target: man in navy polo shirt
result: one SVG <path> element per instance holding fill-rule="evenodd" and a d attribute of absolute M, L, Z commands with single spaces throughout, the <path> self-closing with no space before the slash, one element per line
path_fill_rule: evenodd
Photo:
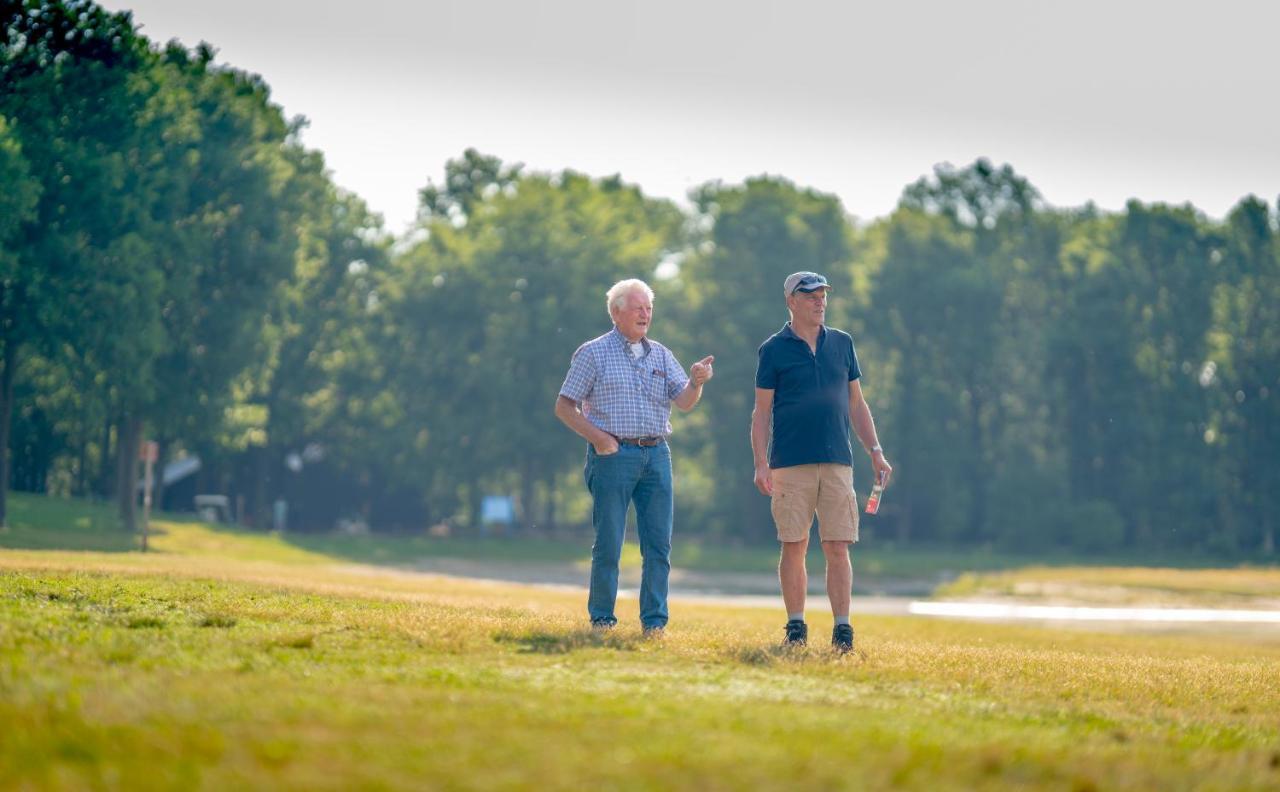
<path fill-rule="evenodd" d="M 791 320 L 759 347 L 751 436 L 757 489 L 771 497 L 771 509 L 782 548 L 778 574 L 788 615 L 783 645 L 802 646 L 808 642 L 804 616 L 807 581 L 805 559 L 813 516 L 818 515 L 819 533 L 826 562 L 826 586 L 835 621 L 832 644 L 839 652 L 852 650 L 854 633 L 849 621 L 852 574 L 847 546 L 858 539 L 858 508 L 852 480 L 851 427 L 871 456 L 876 478 L 887 485 L 892 470 L 879 443 L 871 412 L 861 392 L 859 364 L 850 335 L 824 325 L 828 284 L 824 275 L 799 271 L 785 278 L 784 294 Z"/>
<path fill-rule="evenodd" d="M 589 443 L 583 475 L 593 499 L 592 523 L 595 529 L 587 610 L 594 628 L 611 629 L 616 623 L 615 608 L 620 560 L 628 506 L 635 502 L 638 538 L 643 559 L 639 602 L 642 627 L 647 635 L 661 634 L 668 620 L 667 600 L 673 516 L 671 457 L 665 438 L 672 432 L 669 417 L 672 404 L 687 412 L 700 400 L 703 384 L 713 376 L 711 355 L 692 365 L 688 377 L 670 350 L 647 336 L 653 313 L 653 292 L 643 281 L 631 279 L 618 282 L 606 293 L 606 306 L 615 326 L 611 331 L 578 347 L 554 407 L 556 416 Z"/>

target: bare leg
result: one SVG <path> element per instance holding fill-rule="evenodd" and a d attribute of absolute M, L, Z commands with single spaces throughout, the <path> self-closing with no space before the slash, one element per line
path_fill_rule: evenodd
<path fill-rule="evenodd" d="M 834 616 L 847 618 L 849 614 L 851 595 L 852 573 L 848 550 L 849 542 L 837 541 L 822 541 L 822 547 L 826 562 L 826 587 Z"/>
<path fill-rule="evenodd" d="M 779 576 L 784 604 L 788 613 L 802 613 L 805 607 L 807 584 L 807 573 L 805 561 L 808 539 L 796 542 L 781 542 L 781 556 L 779 566 Z"/>

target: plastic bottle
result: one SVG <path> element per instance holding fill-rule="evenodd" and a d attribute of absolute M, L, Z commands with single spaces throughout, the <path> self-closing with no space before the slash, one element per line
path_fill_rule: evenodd
<path fill-rule="evenodd" d="M 866 503 L 865 513 L 870 514 L 877 514 L 883 489 L 884 489 L 882 477 L 879 477 L 872 489 Z"/>

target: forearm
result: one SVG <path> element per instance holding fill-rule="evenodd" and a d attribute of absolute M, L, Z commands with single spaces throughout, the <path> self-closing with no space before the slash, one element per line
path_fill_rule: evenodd
<path fill-rule="evenodd" d="M 579 408 L 576 402 L 564 396 L 558 396 L 555 408 L 555 414 L 566 426 L 592 444 L 602 443 L 609 435 L 589 421 Z"/>
<path fill-rule="evenodd" d="M 759 410 L 753 410 L 751 424 L 750 437 L 753 456 L 754 467 L 759 468 L 768 464 L 768 443 L 770 415 Z"/>
<path fill-rule="evenodd" d="M 702 393 L 702 385 L 694 385 L 692 379 L 674 400 L 674 404 L 683 411 L 690 411 L 700 400 Z"/>
<path fill-rule="evenodd" d="M 864 399 L 850 407 L 850 418 L 854 431 L 862 445 L 868 451 L 880 445 L 872 415 L 868 405 Z"/>

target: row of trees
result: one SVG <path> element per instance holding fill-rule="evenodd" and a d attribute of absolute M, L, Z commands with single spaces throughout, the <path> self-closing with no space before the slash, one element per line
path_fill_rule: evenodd
<path fill-rule="evenodd" d="M 145 431 L 173 451 L 207 451 L 212 462 L 262 446 L 266 431 L 302 431 L 287 422 L 290 409 L 270 410 L 297 397 L 290 389 L 309 381 L 313 355 L 335 335 L 314 332 L 352 299 L 352 262 L 386 256 L 374 222 L 358 200 L 333 188 L 320 156 L 298 144 L 298 123 L 286 120 L 260 78 L 214 64 L 211 48 L 158 47 L 137 33 L 128 14 L 111 14 L 89 2 L 6 2 L 0 24 L 0 202 L 0 356 L 0 446 L 13 454 L 12 473 L 0 462 L 0 482 L 42 491 L 61 473 L 56 487 L 73 493 L 110 492 L 120 501 L 127 524 L 134 523 L 137 448 Z"/>
<path fill-rule="evenodd" d="M 982 543 L 1023 550 L 1181 549 L 1264 555 L 1274 554 L 1280 478 L 1280 233 L 1276 208 L 1248 196 L 1221 222 L 1186 207 L 1131 203 L 1120 213 L 1048 207 L 1030 183 L 1006 165 L 942 166 L 905 190 L 894 214 L 864 226 L 852 223 L 836 198 L 773 177 L 699 187 L 687 208 L 649 197 L 619 179 L 533 172 L 469 150 L 422 190 L 419 229 L 393 245 L 358 199 L 331 186 L 319 155 L 303 148 L 260 80 L 214 64 L 209 49 L 158 48 L 136 34 L 127 15 L 108 15 L 89 3 L 31 2 L 5 21 L 0 104 L 0 274 L 5 421 L 14 467 L 0 479 L 22 489 L 90 494 L 113 491 L 129 514 L 136 443 L 143 433 L 160 438 L 166 455 L 200 454 L 204 490 L 244 495 L 248 518 L 262 524 L 273 499 L 288 498 L 296 522 L 318 528 L 356 514 L 376 528 L 477 527 L 484 494 L 515 494 L 520 528 L 543 530 L 586 521 L 580 441 L 556 422 L 551 408 L 574 347 L 608 328 L 603 291 L 619 277 L 645 276 L 657 289 L 655 335 L 687 362 L 715 353 L 718 369 L 699 409 L 676 419 L 678 531 L 748 542 L 772 537 L 766 501 L 752 488 L 748 432 L 756 347 L 786 319 L 780 282 L 796 269 L 824 271 L 835 284 L 829 320 L 854 334 L 881 435 L 898 474 L 873 531 L 900 542 Z"/>

